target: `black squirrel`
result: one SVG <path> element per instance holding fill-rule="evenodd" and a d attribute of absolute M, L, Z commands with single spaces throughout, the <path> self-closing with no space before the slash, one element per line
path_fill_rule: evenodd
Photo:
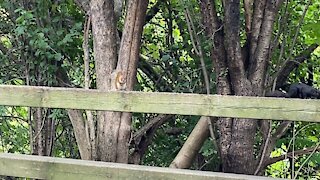
<path fill-rule="evenodd" d="M 295 83 L 290 85 L 287 93 L 277 90 L 266 93 L 265 97 L 281 97 L 290 98 L 294 98 L 309 99 L 307 98 L 316 99 L 320 99 L 320 90 L 318 90 L 313 87 L 303 83 Z"/>
<path fill-rule="evenodd" d="M 296 98 L 309 99 L 307 98 L 316 99 L 320 99 L 320 91 L 311 86 L 308 85 L 303 83 L 293 83 L 295 84 L 291 84 L 287 93 L 286 92 L 286 97 L 289 98 Z"/>
<path fill-rule="evenodd" d="M 286 97 L 287 95 L 287 94 L 279 90 L 274 90 L 276 91 L 267 92 L 265 95 L 265 97 Z"/>

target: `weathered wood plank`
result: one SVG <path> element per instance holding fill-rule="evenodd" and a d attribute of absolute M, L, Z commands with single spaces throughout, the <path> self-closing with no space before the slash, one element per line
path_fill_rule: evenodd
<path fill-rule="evenodd" d="M 320 122 L 320 100 L 312 100 L 276 98 L 267 98 L 232 96 L 206 95 L 196 94 L 158 93 L 136 92 L 103 92 L 96 90 L 88 90 L 69 88 L 54 88 L 42 87 L 20 86 L 14 86 L 0 85 L 0 104 L 4 105 L 19 106 L 42 107 L 79 109 L 102 110 L 134 112 L 173 114 L 192 115 L 245 118 L 285 120 L 308 121 Z"/>
<path fill-rule="evenodd" d="M 199 179 L 206 180 L 238 180 L 242 179 L 251 180 L 266 180 L 271 178 L 244 175 L 198 171 L 187 170 L 167 168 L 152 167 L 135 165 L 112 163 L 89 161 L 70 159 L 25 155 L 0 153 L 0 175 L 35 178 L 39 179 L 62 180 L 60 179 L 77 180 L 117 179 L 115 180 L 127 179 L 166 180 L 195 180 Z"/>

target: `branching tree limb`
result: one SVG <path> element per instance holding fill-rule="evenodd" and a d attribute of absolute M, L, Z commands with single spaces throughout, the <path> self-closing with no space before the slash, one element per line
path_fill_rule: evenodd
<path fill-rule="evenodd" d="M 129 162 L 135 164 L 139 164 L 146 151 L 152 140 L 156 132 L 156 131 L 160 126 L 168 121 L 174 117 L 174 115 L 165 115 L 161 114 L 152 119 L 144 126 L 137 131 L 133 136 L 130 143 L 134 145 L 134 151 L 131 155 L 130 153 L 130 158 Z"/>
<path fill-rule="evenodd" d="M 139 139 L 141 139 L 141 137 L 145 135 L 145 134 L 149 129 L 154 128 L 155 125 L 162 125 L 158 123 L 161 122 L 166 122 L 164 121 L 168 120 L 174 116 L 172 115 L 159 115 L 149 121 L 148 123 L 141 128 L 135 133 L 134 132 L 133 139 L 135 143 L 139 142 Z"/>

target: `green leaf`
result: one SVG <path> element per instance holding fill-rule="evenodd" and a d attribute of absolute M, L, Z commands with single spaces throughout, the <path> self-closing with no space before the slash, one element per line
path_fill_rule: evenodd
<path fill-rule="evenodd" d="M 314 142 L 318 142 L 318 138 L 315 136 L 308 136 L 308 139 Z"/>
<path fill-rule="evenodd" d="M 163 55 L 162 58 L 163 61 L 166 61 L 170 59 L 170 55 L 166 54 L 167 55 Z"/>
<path fill-rule="evenodd" d="M 54 56 L 55 60 L 59 61 L 63 58 L 62 57 L 61 53 L 55 53 Z"/>
<path fill-rule="evenodd" d="M 25 32 L 26 28 L 23 26 L 18 26 L 15 30 L 16 34 L 19 36 L 26 33 Z"/>

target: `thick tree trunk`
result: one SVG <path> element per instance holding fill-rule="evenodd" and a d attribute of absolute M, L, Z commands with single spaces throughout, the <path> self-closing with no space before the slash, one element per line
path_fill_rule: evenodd
<path fill-rule="evenodd" d="M 211 56 L 213 60 L 215 71 L 217 75 L 217 92 L 220 94 L 232 94 L 242 96 L 261 96 L 263 92 L 267 67 L 267 61 L 270 51 L 269 52 L 273 22 L 281 1 L 255 1 L 253 7 L 249 1 L 245 1 L 246 5 L 245 9 L 246 23 L 247 41 L 245 46 L 241 48 L 240 41 L 240 1 L 225 1 L 224 8 L 224 17 L 223 24 L 217 15 L 215 4 L 208 0 L 201 0 L 201 13 L 207 36 L 214 39 L 214 45 L 211 52 Z M 224 172 L 229 172 L 253 174 L 257 165 L 257 161 L 254 155 L 254 150 L 255 136 L 257 128 L 257 121 L 248 119 L 232 119 L 230 118 L 222 119 L 218 121 L 220 153 L 222 162 L 222 167 Z M 222 27 L 224 34 L 222 34 Z"/>
<path fill-rule="evenodd" d="M 107 2 L 104 0 L 98 0 L 94 1 L 91 1 L 90 8 L 91 6 L 92 30 L 93 37 L 94 43 L 94 57 L 96 65 L 97 81 L 97 88 L 103 90 L 111 90 L 111 75 L 113 71 L 117 61 L 116 32 L 116 23 L 114 9 L 112 2 Z M 112 162 L 116 162 L 117 142 L 118 130 L 120 125 L 119 116 L 114 112 L 104 112 L 100 111 L 98 114 L 98 129 L 97 135 L 98 139 L 97 144 L 98 149 L 97 155 L 99 160 Z"/>

